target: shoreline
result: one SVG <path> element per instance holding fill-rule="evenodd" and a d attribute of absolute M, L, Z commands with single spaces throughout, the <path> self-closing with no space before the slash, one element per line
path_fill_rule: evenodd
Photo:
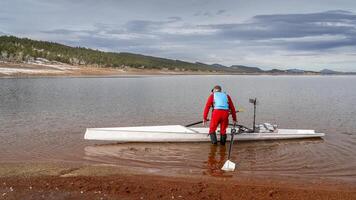
<path fill-rule="evenodd" d="M 155 76 L 188 75 L 229 75 L 233 73 L 221 72 L 195 71 L 179 71 L 169 70 L 147 69 L 132 68 L 128 67 L 122 68 L 116 68 L 88 66 L 79 66 L 63 64 L 53 64 L 23 63 L 16 63 L 0 62 L 0 78 L 9 78 L 16 77 L 14 78 L 31 77 L 29 78 L 36 77 L 123 77 L 132 76 L 136 77 L 141 76 Z M 246 74 L 243 73 L 235 75 L 260 75 L 258 74 L 252 74 L 250 73 Z"/>
<path fill-rule="evenodd" d="M 79 66 L 69 65 L 61 63 L 60 64 L 34 63 L 18 63 L 0 62 L 0 78 L 20 78 L 53 77 L 74 77 L 72 78 L 81 77 L 124 77 L 159 76 L 166 76 L 189 75 L 227 75 L 260 76 L 351 76 L 356 74 L 326 74 L 304 73 L 300 74 L 296 73 L 242 73 L 220 72 L 198 71 L 178 71 L 170 70 L 148 69 L 128 68 L 130 67 L 122 68 L 108 68 L 89 66 Z"/>
<path fill-rule="evenodd" d="M 356 184 L 345 184 L 341 182 L 317 181 L 302 181 L 285 178 L 262 178 L 240 175 L 238 179 L 233 179 L 228 177 L 196 176 L 178 176 L 156 175 L 145 173 L 138 173 L 128 169 L 104 165 L 92 165 L 69 163 L 0 163 L 0 197 L 7 199 L 55 199 L 59 198 L 72 199 L 86 199 L 90 198 L 115 199 L 121 198 L 128 199 L 312 199 L 316 200 L 321 199 L 356 199 Z"/>

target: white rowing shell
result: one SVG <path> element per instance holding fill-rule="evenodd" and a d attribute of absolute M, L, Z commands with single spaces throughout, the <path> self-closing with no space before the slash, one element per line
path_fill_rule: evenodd
<path fill-rule="evenodd" d="M 179 125 L 168 125 L 164 126 L 147 126 L 125 127 L 101 128 L 88 128 L 83 139 L 90 140 L 102 140 L 106 141 L 129 142 L 205 142 L 210 141 L 210 137 L 208 135 L 209 128 L 189 128 Z M 308 138 L 316 138 L 325 136 L 325 133 L 317 133 L 313 130 L 285 129 L 278 129 L 277 132 L 269 133 L 245 133 L 237 134 L 234 138 L 234 140 L 246 141 L 261 140 L 295 139 Z M 230 128 L 227 129 L 228 136 L 227 140 L 230 140 Z"/>

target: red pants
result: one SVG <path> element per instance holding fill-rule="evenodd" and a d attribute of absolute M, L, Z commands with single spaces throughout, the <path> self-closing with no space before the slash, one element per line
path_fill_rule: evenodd
<path fill-rule="evenodd" d="M 216 130 L 219 124 L 220 124 L 220 133 L 221 135 L 225 135 L 226 134 L 226 130 L 228 126 L 229 122 L 228 120 L 229 114 L 229 110 L 213 110 L 211 118 L 210 127 L 209 133 L 214 133 Z"/>

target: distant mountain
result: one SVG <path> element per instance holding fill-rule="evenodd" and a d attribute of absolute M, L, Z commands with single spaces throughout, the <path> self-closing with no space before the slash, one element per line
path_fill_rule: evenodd
<path fill-rule="evenodd" d="M 303 73 L 306 71 L 299 69 L 289 69 L 285 71 L 288 71 L 286 72 L 293 73 Z"/>
<path fill-rule="evenodd" d="M 230 66 L 230 68 L 242 73 L 260 73 L 264 72 L 264 71 L 257 67 L 250 67 L 242 65 L 234 65 Z"/>
<path fill-rule="evenodd" d="M 271 69 L 273 70 L 269 70 L 265 72 L 276 74 L 283 74 L 287 72 L 286 70 L 275 69 Z"/>
<path fill-rule="evenodd" d="M 226 66 L 216 63 L 215 64 L 211 64 L 211 66 L 218 67 L 226 67 Z"/>
<path fill-rule="evenodd" d="M 328 69 L 324 69 L 320 71 L 320 74 L 326 75 L 337 74 L 342 74 L 342 72 L 340 72 Z"/>

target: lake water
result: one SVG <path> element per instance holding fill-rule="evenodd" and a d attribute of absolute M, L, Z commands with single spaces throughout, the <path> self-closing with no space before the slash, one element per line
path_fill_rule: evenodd
<path fill-rule="evenodd" d="M 346 181 L 356 182 L 356 76 L 218 76 L 158 76 L 115 78 L 9 78 L 0 79 L 0 163 L 25 161 L 30 162 L 77 162 L 93 164 L 110 164 L 154 173 L 203 174 L 209 176 L 231 176 L 236 177 L 240 174 L 284 176 L 302 178 L 328 178 Z M 252 124 L 252 105 L 247 102 L 250 97 L 257 97 L 260 103 L 257 108 L 257 121 L 277 123 L 279 127 L 288 128 L 313 129 L 327 134 L 324 139 L 257 142 L 240 142 L 234 146 L 232 159 L 240 164 L 234 173 L 224 173 L 219 170 L 227 156 L 223 147 L 213 147 L 207 143 L 118 144 L 88 141 L 82 140 L 86 127 L 103 127 L 178 124 L 187 124 L 201 120 L 203 107 L 211 89 L 216 84 L 220 84 L 238 106 L 246 111 L 238 115 L 239 122 L 248 126 Z"/>

